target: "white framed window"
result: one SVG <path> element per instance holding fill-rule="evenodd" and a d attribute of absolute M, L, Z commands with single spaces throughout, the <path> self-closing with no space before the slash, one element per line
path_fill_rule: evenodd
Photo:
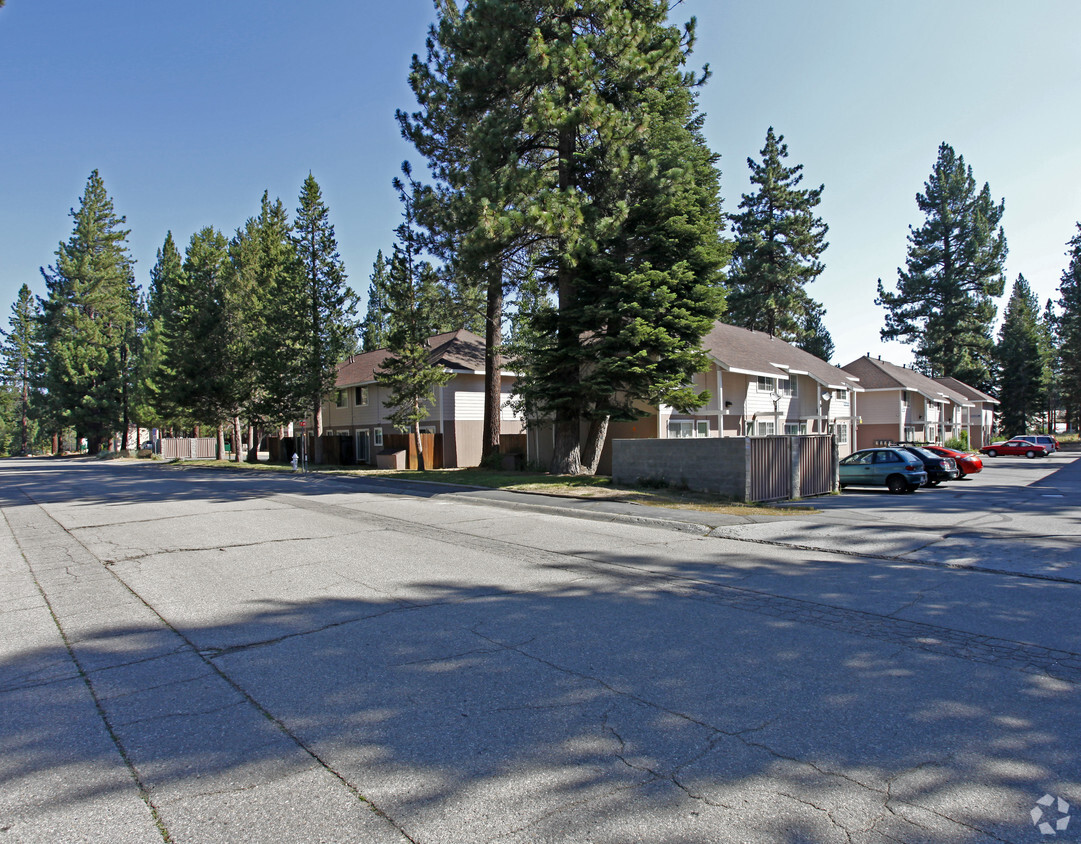
<path fill-rule="evenodd" d="M 706 420 L 700 420 L 696 422 L 696 436 L 701 438 L 705 437 L 709 437 L 709 422 Z"/>
<path fill-rule="evenodd" d="M 834 433 L 837 444 L 848 444 L 848 428 L 847 423 L 839 422 L 834 425 Z"/>
<path fill-rule="evenodd" d="M 380 428 L 375 428 L 373 431 L 373 443 L 375 447 L 383 447 L 383 430 Z"/>
<path fill-rule="evenodd" d="M 689 438 L 693 436 L 692 425 L 690 421 L 684 420 L 669 420 L 668 425 L 668 438 Z"/>
<path fill-rule="evenodd" d="M 775 378 L 763 376 L 757 376 L 757 388 L 758 392 L 771 393 L 774 391 L 776 385 Z"/>
<path fill-rule="evenodd" d="M 346 406 L 347 402 L 347 393 L 343 390 L 336 390 L 335 395 L 335 406 L 338 408 L 342 408 Z"/>
<path fill-rule="evenodd" d="M 357 386 L 355 389 L 355 395 L 354 400 L 355 406 L 360 407 L 367 406 L 369 401 L 368 394 L 368 386 Z"/>
<path fill-rule="evenodd" d="M 784 378 L 782 379 L 777 379 L 776 385 L 778 394 L 788 397 L 795 397 L 797 394 L 797 381 L 793 378 Z"/>
<path fill-rule="evenodd" d="M 935 425 L 928 425 L 926 434 L 928 442 L 934 442 L 936 439 L 936 430 L 937 430 Z"/>
<path fill-rule="evenodd" d="M 757 424 L 757 436 L 772 436 L 775 432 L 775 423 L 772 421 L 759 421 Z"/>
<path fill-rule="evenodd" d="M 789 436 L 798 435 L 803 435 L 807 433 L 807 422 L 800 422 L 790 423 L 786 422 L 784 425 L 784 434 Z"/>

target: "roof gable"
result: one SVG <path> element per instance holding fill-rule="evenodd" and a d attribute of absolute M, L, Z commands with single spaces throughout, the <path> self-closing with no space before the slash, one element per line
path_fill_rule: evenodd
<path fill-rule="evenodd" d="M 429 363 L 440 364 L 448 369 L 475 372 L 483 371 L 485 363 L 485 344 L 483 339 L 469 331 L 461 330 L 432 336 L 426 341 L 430 350 Z M 386 348 L 351 356 L 339 365 L 336 383 L 337 388 L 376 382 L 378 370 L 391 354 Z"/>
<path fill-rule="evenodd" d="M 830 388 L 860 390 L 859 378 L 832 365 L 814 355 L 766 333 L 717 322 L 702 341 L 702 346 L 723 369 L 746 374 L 782 378 L 797 374 L 804 374 Z"/>
<path fill-rule="evenodd" d="M 948 401 L 960 405 L 968 405 L 972 403 L 968 397 L 935 380 L 913 369 L 866 355 L 842 367 L 846 371 L 859 377 L 861 385 L 867 390 L 886 389 L 908 390 L 920 393 L 933 401 Z"/>

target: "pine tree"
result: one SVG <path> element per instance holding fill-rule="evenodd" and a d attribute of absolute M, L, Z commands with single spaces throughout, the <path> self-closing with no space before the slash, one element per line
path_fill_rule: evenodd
<path fill-rule="evenodd" d="M 38 336 L 40 317 L 40 309 L 28 286 L 23 283 L 16 300 L 12 305 L 8 331 L 0 330 L 3 343 L 0 347 L 0 377 L 5 387 L 11 390 L 13 408 L 17 410 L 17 444 L 8 450 L 23 455 L 29 454 L 34 437 L 35 421 L 32 417 L 31 408 L 35 390 L 34 383 L 37 379 L 37 365 L 39 361 Z"/>
<path fill-rule="evenodd" d="M 370 284 L 368 292 L 366 314 L 360 325 L 361 343 L 364 352 L 386 348 L 389 325 L 389 315 L 387 309 L 387 291 L 390 260 L 386 259 L 380 249 L 377 254 L 370 277 Z"/>
<path fill-rule="evenodd" d="M 834 353 L 835 347 L 830 333 L 823 322 L 824 309 L 819 306 L 809 307 L 803 321 L 801 337 L 796 346 L 828 362 L 830 361 Z"/>
<path fill-rule="evenodd" d="M 333 389 L 339 364 L 354 345 L 356 326 L 352 318 L 357 296 L 346 283 L 345 268 L 339 254 L 333 225 L 329 221 L 329 210 L 323 201 L 320 187 L 310 172 L 303 185 L 296 217 L 294 238 L 304 291 L 306 317 L 305 358 L 305 385 L 314 416 L 316 437 L 322 436 L 323 426 L 321 411 L 323 397 Z"/>
<path fill-rule="evenodd" d="M 70 210 L 75 223 L 71 238 L 58 247 L 56 264 L 42 271 L 49 294 L 43 302 L 42 335 L 46 364 L 42 379 L 53 424 L 74 426 L 77 436 L 87 438 L 90 453 L 97 453 L 106 439 L 123 426 L 129 373 L 127 353 L 133 319 L 134 283 L 131 260 L 127 248 L 128 230 L 121 228 L 126 219 L 117 215 L 97 170 L 89 178 L 78 209 Z"/>
<path fill-rule="evenodd" d="M 430 310 L 432 298 L 428 289 L 434 282 L 434 269 L 425 262 L 418 261 L 418 238 L 415 227 L 414 183 L 407 162 L 402 168 L 406 181 L 395 178 L 394 185 L 402 202 L 404 221 L 396 230 L 397 237 L 387 277 L 386 306 L 390 321 L 386 347 L 390 354 L 377 373 L 378 382 L 390 389 L 384 403 L 390 410 L 388 417 L 391 423 L 404 430 L 413 429 L 419 468 L 423 472 L 427 468 L 421 438 L 420 423 L 430 415 L 435 398 L 435 389 L 448 381 L 451 375 L 440 366 L 431 362 L 427 340 L 431 333 L 432 316 Z"/>
<path fill-rule="evenodd" d="M 998 395 L 1001 403 L 999 409 L 1004 430 L 1023 434 L 1029 429 L 1030 423 L 1043 409 L 1044 395 L 1044 345 L 1040 323 L 1039 305 L 1026 280 L 1019 274 L 1007 305 L 996 348 L 999 378 Z"/>
<path fill-rule="evenodd" d="M 146 325 L 142 334 L 135 394 L 136 416 L 151 425 L 163 426 L 180 422 L 180 409 L 169 386 L 170 373 L 166 367 L 167 355 L 167 326 L 175 321 L 176 296 L 183 279 L 183 257 L 177 248 L 171 230 L 157 251 L 155 264 L 150 273 L 150 287 L 144 302 Z"/>
<path fill-rule="evenodd" d="M 666 25 L 667 4 L 654 0 L 625 4 L 591 0 L 571 4 L 549 0 L 476 0 L 460 11 L 448 2 L 430 37 L 427 62 L 414 61 L 411 80 L 422 110 L 403 119 L 403 132 L 427 158 L 436 182 L 437 220 L 453 232 L 456 263 L 472 278 L 483 279 L 487 286 L 486 329 L 492 333 L 501 322 L 503 287 L 524 266 L 535 262 L 559 306 L 546 365 L 534 367 L 560 388 L 544 400 L 557 429 L 553 471 L 575 473 L 582 471 L 580 421 L 598 412 L 591 406 L 601 384 L 582 385 L 583 359 L 596 363 L 597 357 L 583 352 L 581 339 L 590 328 L 586 262 L 605 244 L 617 244 L 630 212 L 629 195 L 637 176 L 656 169 L 648 149 L 638 142 L 649 133 L 656 102 L 649 92 L 668 90 L 685 60 L 693 38 L 693 21 L 684 33 Z M 637 284 L 660 283 L 670 275 L 667 266 L 656 275 L 640 274 Z M 637 360 L 627 362 L 622 374 L 632 381 L 641 370 Z M 661 191 L 678 191 L 679 180 L 659 179 Z M 684 303 L 672 300 L 661 313 L 673 316 Z M 490 381 L 486 386 L 487 408 L 498 401 Z M 498 347 L 497 334 L 488 340 L 489 355 Z"/>
<path fill-rule="evenodd" d="M 1005 236 L 1000 224 L 1005 202 L 993 203 L 988 183 L 978 193 L 972 171 L 947 143 L 941 143 L 934 170 L 915 201 L 928 219 L 920 229 L 910 229 L 906 271 L 899 269 L 896 292 L 887 292 L 879 278 L 876 304 L 886 307 L 886 326 L 880 331 L 883 340 L 898 340 L 915 346 L 916 365 L 928 375 L 953 377 L 984 390 L 992 389 L 991 368 L 994 356 L 993 325 L 996 313 L 993 298 L 1003 294 L 1005 280 L 1003 272 L 1007 249 Z"/>
<path fill-rule="evenodd" d="M 1058 311 L 1058 337 L 1059 385 L 1062 404 L 1066 412 L 1068 425 L 1076 428 L 1081 420 L 1081 223 L 1077 223 L 1078 232 L 1069 242 L 1069 263 L 1062 275 L 1059 288 Z"/>
<path fill-rule="evenodd" d="M 1042 392 L 1045 398 L 1046 426 L 1047 432 L 1054 434 L 1060 391 L 1060 366 L 1058 332 L 1058 320 L 1053 301 L 1049 298 L 1046 302 L 1039 324 L 1040 344 L 1040 352 L 1042 367 Z"/>
<path fill-rule="evenodd" d="M 173 295 L 173 307 L 166 318 L 166 365 L 176 406 L 192 421 L 219 427 L 218 459 L 223 457 L 223 444 L 220 430 L 226 421 L 239 414 L 244 397 L 235 379 L 232 346 L 229 287 L 234 270 L 230 262 L 229 244 L 224 235 L 212 227 L 205 227 L 192 236 L 185 253 L 183 271 Z"/>
<path fill-rule="evenodd" d="M 310 287 L 301 264 L 288 214 L 280 198 L 270 202 L 268 194 L 263 192 L 258 217 L 249 218 L 230 243 L 230 255 L 234 274 L 227 288 L 226 311 L 231 333 L 229 355 L 234 367 L 239 411 L 231 417 L 235 440 L 240 441 L 240 417 L 244 415 L 248 421 L 276 425 L 298 418 L 311 409 L 312 388 L 310 383 L 311 329 Z"/>
<path fill-rule="evenodd" d="M 824 240 L 829 227 L 813 212 L 820 203 L 824 185 L 815 189 L 801 188 L 803 164 L 790 167 L 783 164 L 789 153 L 784 138 L 769 127 L 759 163 L 748 157 L 755 192 L 743 195 L 740 205 L 742 211 L 734 216 L 735 244 L 731 269 L 729 273 L 728 322 L 750 329 L 762 331 L 790 342 L 797 342 L 805 336 L 807 319 L 812 312 L 822 308 L 807 295 L 806 289 L 825 269 L 820 257 L 828 245 Z"/>

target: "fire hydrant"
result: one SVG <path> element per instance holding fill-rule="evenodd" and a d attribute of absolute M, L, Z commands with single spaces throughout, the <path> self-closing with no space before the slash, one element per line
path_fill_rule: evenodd
<path fill-rule="evenodd" d="M 294 472 L 298 470 L 298 465 L 299 457 L 297 453 L 292 454 L 291 462 L 292 468 Z"/>

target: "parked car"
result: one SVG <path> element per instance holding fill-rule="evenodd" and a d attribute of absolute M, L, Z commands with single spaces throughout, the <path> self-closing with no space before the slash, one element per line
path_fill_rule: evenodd
<path fill-rule="evenodd" d="M 928 475 L 922 462 L 915 456 L 899 448 L 888 447 L 864 449 L 851 454 L 841 460 L 839 466 L 839 484 L 842 489 L 851 485 L 885 486 L 894 494 L 912 492 L 919 487 L 928 483 Z"/>
<path fill-rule="evenodd" d="M 1020 439 L 1013 439 L 1008 441 L 993 443 L 980 449 L 981 453 L 994 457 L 1000 455 L 1006 455 L 1011 456 L 1022 455 L 1030 459 L 1047 456 L 1048 452 L 1045 446 Z"/>
<path fill-rule="evenodd" d="M 1019 440 L 1029 442 L 1036 444 L 1043 445 L 1049 454 L 1053 453 L 1061 449 L 1061 446 L 1057 439 L 1049 435 L 1017 435 L 1010 440 Z"/>
<path fill-rule="evenodd" d="M 928 445 L 923 448 L 940 456 L 953 458 L 962 477 L 978 473 L 983 469 L 983 461 L 979 455 L 964 452 L 940 446 Z"/>
<path fill-rule="evenodd" d="M 928 485 L 935 486 L 943 482 L 955 479 L 960 475 L 954 459 L 940 456 L 922 447 L 911 445 L 903 445 L 898 447 L 919 459 L 923 464 L 928 476 Z"/>

